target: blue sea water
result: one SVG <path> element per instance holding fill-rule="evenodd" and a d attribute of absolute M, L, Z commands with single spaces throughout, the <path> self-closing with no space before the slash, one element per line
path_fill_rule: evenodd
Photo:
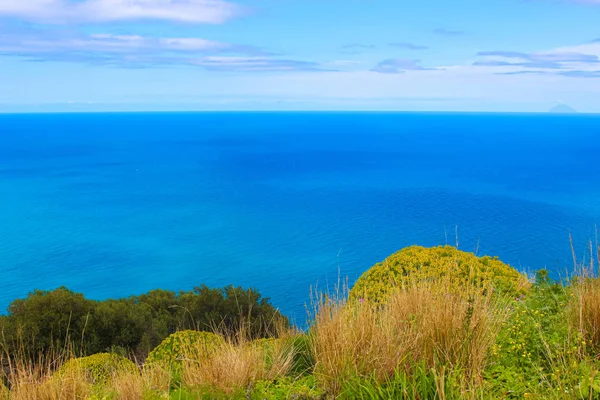
<path fill-rule="evenodd" d="M 461 249 L 497 256 L 525 272 L 547 267 L 557 275 L 566 273 L 572 266 L 569 232 L 582 258 L 600 220 L 600 116 L 394 113 L 142 113 L 138 114 L 46 114 L 0 115 L 0 311 L 35 288 L 48 289 L 63 285 L 97 299 L 138 294 L 154 288 L 181 290 L 201 284 L 216 286 L 231 284 L 256 287 L 295 320 L 303 322 L 311 284 L 331 289 L 340 275 L 353 281 L 361 272 L 400 248 L 410 245 L 458 244 Z"/>

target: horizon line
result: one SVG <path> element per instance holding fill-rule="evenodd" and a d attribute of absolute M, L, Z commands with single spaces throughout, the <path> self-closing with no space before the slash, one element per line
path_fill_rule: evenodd
<path fill-rule="evenodd" d="M 156 114 L 160 113 L 167 114 L 190 114 L 195 113 L 200 114 L 219 113 L 223 114 L 230 113 L 242 113 L 246 114 L 259 113 L 278 113 L 282 114 L 287 113 L 344 113 L 348 114 L 352 113 L 371 114 L 377 113 L 396 114 L 519 114 L 542 115 L 567 116 L 588 115 L 600 115 L 600 112 L 569 112 L 563 113 L 548 111 L 476 111 L 454 110 L 450 111 L 434 110 L 338 110 L 334 109 L 328 110 L 317 109 L 313 110 L 250 110 L 187 110 L 82 110 L 46 111 L 2 111 L 0 106 L 0 115 L 28 115 L 65 114 Z"/>

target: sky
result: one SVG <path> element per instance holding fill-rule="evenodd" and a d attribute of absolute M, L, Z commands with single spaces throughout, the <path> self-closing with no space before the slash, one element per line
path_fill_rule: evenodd
<path fill-rule="evenodd" d="M 0 112 L 251 110 L 361 110 L 521 112 L 544 112 L 563 102 L 580 112 L 600 113 L 600 0 L 425 0 L 409 2 L 391 0 L 0 0 Z"/>

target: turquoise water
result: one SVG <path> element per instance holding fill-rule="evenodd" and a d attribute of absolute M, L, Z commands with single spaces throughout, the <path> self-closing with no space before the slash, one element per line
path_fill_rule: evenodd
<path fill-rule="evenodd" d="M 286 313 L 302 321 L 310 285 L 333 286 L 340 274 L 352 280 L 371 265 L 406 245 L 456 244 L 456 226 L 460 249 L 496 256 L 527 272 L 546 267 L 561 275 L 572 266 L 568 232 L 572 232 L 577 250 L 582 254 L 600 216 L 600 116 L 362 113 L 154 113 L 150 114 L 86 114 L 0 115 L 0 309 L 36 288 L 48 289 L 63 285 L 94 298 L 125 296 L 156 288 L 189 289 L 199 284 L 218 285 L 232 284 L 256 287 Z"/>

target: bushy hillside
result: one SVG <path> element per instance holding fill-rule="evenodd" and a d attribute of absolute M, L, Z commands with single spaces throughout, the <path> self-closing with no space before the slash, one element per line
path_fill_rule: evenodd
<path fill-rule="evenodd" d="M 87 358 L 72 358 L 72 348 L 50 349 L 34 360 L 3 349 L 4 386 L 0 385 L 0 399 L 90 399 L 390 399 L 600 399 L 600 281 L 593 272 L 598 260 L 586 266 L 578 266 L 578 274 L 571 281 L 553 282 L 543 269 L 531 280 L 495 258 L 480 257 L 449 247 L 424 248 L 412 247 L 400 251 L 366 272 L 351 290 L 335 295 L 324 293 L 315 295 L 313 312 L 308 329 L 301 331 L 290 327 L 285 320 L 269 331 L 258 330 L 252 318 L 242 321 L 237 328 L 216 332 L 205 329 L 180 330 L 157 344 L 145 361 L 102 352 Z M 53 314 L 45 315 L 39 308 L 41 320 L 58 324 Z M 126 326 L 114 325 L 114 331 L 128 330 Z M 70 303 L 76 311 L 81 300 Z M 31 339 L 41 331 L 27 333 Z"/>

